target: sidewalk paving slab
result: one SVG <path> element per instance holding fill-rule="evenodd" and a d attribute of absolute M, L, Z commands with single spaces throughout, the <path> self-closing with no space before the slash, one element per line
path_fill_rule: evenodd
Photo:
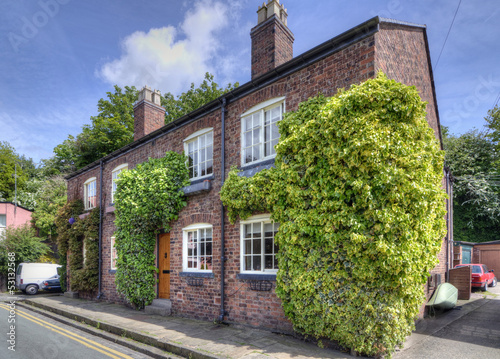
<path fill-rule="evenodd" d="M 70 298 L 60 295 L 38 295 L 17 297 L 17 304 L 33 309 L 38 308 L 47 315 L 58 316 L 53 318 L 71 325 L 81 323 L 111 333 L 115 341 L 119 338 L 130 338 L 138 342 L 138 351 L 145 351 L 140 342 L 174 354 L 173 356 L 162 356 L 156 353 L 153 357 L 163 358 L 181 356 L 195 359 L 232 358 L 259 359 L 260 358 L 275 359 L 353 358 L 350 354 L 327 348 L 323 349 L 314 344 L 294 337 L 248 327 L 219 324 L 204 321 L 172 316 L 165 317 L 131 309 L 123 305 L 106 302 Z M 397 357 L 404 357 L 404 352 L 462 317 L 484 305 L 492 299 L 474 292 L 470 301 L 458 301 L 456 308 L 443 314 L 421 320 L 412 334 L 405 343 L 404 347 L 396 351 Z M 0 293 L 0 301 L 6 301 L 9 297 Z M 133 341 L 128 341 L 128 347 L 134 346 Z"/>
<path fill-rule="evenodd" d="M 114 334 L 120 336 L 130 338 L 136 341 L 162 349 L 174 354 L 195 359 L 234 358 L 256 359 L 261 358 L 274 359 L 353 358 L 349 354 L 326 348 L 322 349 L 315 344 L 290 336 L 278 334 L 253 328 L 219 324 L 203 321 L 171 316 L 167 317 L 146 314 L 142 311 L 137 311 L 122 305 L 103 302 L 69 298 L 60 296 L 37 296 L 26 298 L 19 298 L 17 305 L 38 308 Z"/>

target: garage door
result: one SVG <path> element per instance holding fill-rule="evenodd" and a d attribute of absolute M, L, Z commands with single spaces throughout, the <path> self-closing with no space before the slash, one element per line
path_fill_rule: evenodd
<path fill-rule="evenodd" d="M 488 267 L 489 270 L 494 269 L 495 273 L 500 276 L 500 250 L 481 250 L 480 253 L 480 262 Z"/>

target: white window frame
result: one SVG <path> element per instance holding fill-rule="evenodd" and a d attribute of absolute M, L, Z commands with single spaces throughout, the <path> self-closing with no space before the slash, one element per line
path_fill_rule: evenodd
<path fill-rule="evenodd" d="M 199 141 L 200 137 L 204 135 L 211 134 L 212 150 L 212 155 L 210 160 L 207 156 L 206 161 L 200 162 L 199 159 L 197 165 L 198 169 L 198 173 L 201 173 L 199 167 L 201 163 L 205 163 L 211 160 L 212 164 L 212 172 L 204 175 L 200 175 L 196 176 L 190 178 L 191 181 L 200 179 L 212 176 L 214 172 L 214 164 L 213 157 L 214 145 L 213 128 L 204 128 L 192 134 L 184 139 L 184 153 L 189 157 L 189 144 Z M 200 152 L 198 144 L 198 153 Z M 207 148 L 208 146 L 204 147 Z"/>
<path fill-rule="evenodd" d="M 128 170 L 128 163 L 125 163 L 114 168 L 111 175 L 111 203 L 114 203 L 114 196 L 116 189 L 116 180 L 118 179 L 118 175 L 123 171 Z"/>
<path fill-rule="evenodd" d="M 94 177 L 87 179 L 84 183 L 84 206 L 85 210 L 89 210 L 95 208 L 97 205 L 97 184 L 96 177 Z M 93 183 L 94 185 L 94 189 L 93 189 L 95 200 L 95 205 L 91 207 L 91 204 L 89 200 L 89 186 Z"/>
<path fill-rule="evenodd" d="M 253 216 L 244 221 L 240 221 L 240 273 L 245 274 L 264 274 L 275 275 L 278 270 L 276 269 L 265 269 L 265 243 L 264 228 L 264 224 L 269 223 L 276 223 L 270 219 L 270 214 L 262 214 Z M 245 270 L 245 259 L 246 255 L 245 250 L 245 225 L 252 224 L 261 224 L 261 270 Z M 273 252 L 274 252 L 274 234 L 273 236 Z M 272 253 L 274 256 L 274 260 L 276 260 L 276 253 Z"/>
<path fill-rule="evenodd" d="M 241 166 L 246 166 L 254 164 L 274 158 L 276 155 L 275 150 L 272 154 L 265 156 L 265 137 L 264 124 L 266 112 L 273 109 L 279 105 L 281 109 L 280 119 L 276 123 L 282 120 L 283 116 L 286 111 L 285 104 L 285 97 L 278 97 L 266 101 L 251 108 L 241 115 Z M 246 143 L 245 136 L 245 121 L 247 118 L 256 114 L 260 114 L 260 133 L 258 145 L 259 145 L 260 157 L 257 159 L 249 162 L 245 162 L 245 150 L 255 146 L 250 146 Z"/>
<path fill-rule="evenodd" d="M 7 223 L 7 215 L 5 214 L 0 214 L 0 217 L 3 217 L 5 220 L 5 225 L 0 222 L 0 240 L 2 236 L 6 231 Z"/>
<path fill-rule="evenodd" d="M 114 236 L 113 235 L 110 239 L 110 268 L 111 270 L 115 270 L 117 269 L 117 265 L 116 265 L 118 258 L 118 257 L 115 245 L 116 243 L 116 237 Z"/>
<path fill-rule="evenodd" d="M 198 224 L 193 224 L 189 226 L 182 229 L 183 233 L 183 253 L 182 257 L 183 261 L 183 271 L 186 272 L 209 273 L 212 273 L 214 255 L 213 226 L 207 223 L 196 223 Z M 209 228 L 212 232 L 212 255 L 211 253 L 212 261 L 212 269 L 204 268 L 205 269 L 197 268 L 188 268 L 188 236 L 189 232 L 198 231 L 198 239 L 199 237 L 200 230 L 205 230 Z M 197 251 L 197 263 L 199 264 L 201 263 L 199 259 L 201 255 L 199 248 Z"/>

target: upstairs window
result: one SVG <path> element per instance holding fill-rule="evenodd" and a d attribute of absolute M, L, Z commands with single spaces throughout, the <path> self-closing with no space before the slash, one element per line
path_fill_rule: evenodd
<path fill-rule="evenodd" d="M 208 128 L 196 132 L 184 140 L 184 147 L 185 153 L 188 157 L 189 179 L 197 179 L 209 176 L 213 174 L 213 132 L 212 128 Z"/>
<path fill-rule="evenodd" d="M 280 136 L 278 130 L 277 123 L 282 119 L 284 111 L 284 97 L 272 99 L 254 107 L 242 114 L 242 166 L 269 159 L 274 158 L 276 154 L 274 147 L 278 142 Z"/>
<path fill-rule="evenodd" d="M 128 169 L 128 164 L 123 164 L 113 169 L 112 174 L 112 180 L 111 203 L 114 203 L 114 195 L 116 191 L 117 185 L 117 180 L 119 177 L 120 173 Z"/>
<path fill-rule="evenodd" d="M 183 229 L 183 270 L 189 272 L 212 272 L 213 247 L 212 230 L 212 225 L 208 224 L 195 224 Z"/>
<path fill-rule="evenodd" d="M 275 242 L 274 238 L 280 225 L 271 221 L 269 215 L 259 215 L 251 217 L 247 220 L 241 222 L 241 249 L 240 254 L 241 272 L 246 273 L 275 274 L 278 269 L 278 263 L 276 257 L 278 251 L 278 247 Z"/>
<path fill-rule="evenodd" d="M 89 179 L 84 183 L 84 206 L 86 210 L 92 209 L 96 207 L 97 203 L 96 190 L 96 177 L 93 177 Z"/>

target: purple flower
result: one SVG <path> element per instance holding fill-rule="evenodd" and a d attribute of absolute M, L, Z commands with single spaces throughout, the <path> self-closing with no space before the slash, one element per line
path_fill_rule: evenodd
<path fill-rule="evenodd" d="M 70 225 L 72 225 L 75 221 L 75 220 L 72 216 L 69 220 Z"/>

